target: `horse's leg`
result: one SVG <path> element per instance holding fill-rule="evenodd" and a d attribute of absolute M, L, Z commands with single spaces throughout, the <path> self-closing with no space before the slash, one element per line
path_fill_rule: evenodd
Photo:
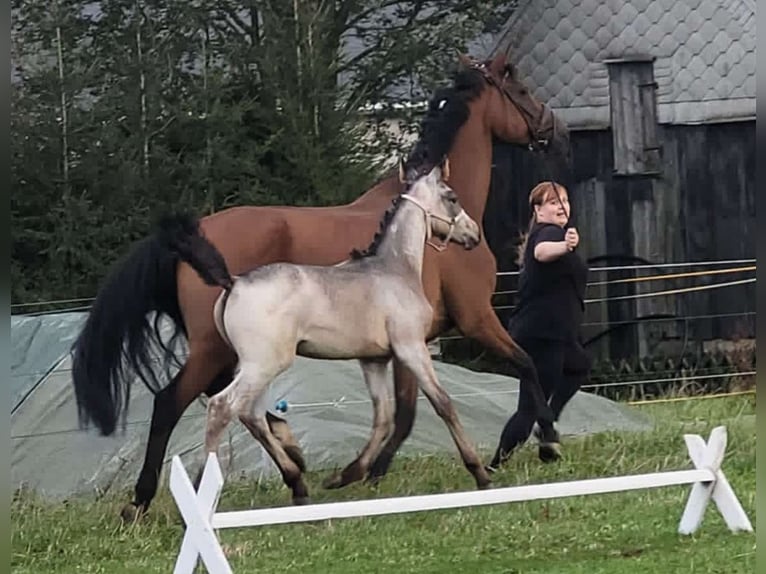
<path fill-rule="evenodd" d="M 405 342 L 394 343 L 394 353 L 417 377 L 420 387 L 437 413 L 445 422 L 461 455 L 464 465 L 474 477 L 478 488 L 482 489 L 488 487 L 491 482 L 490 478 L 479 457 L 474 447 L 467 438 L 451 399 L 448 394 L 438 382 L 426 343 L 422 340 L 409 340 Z"/>
<path fill-rule="evenodd" d="M 334 474 L 324 481 L 324 488 L 340 488 L 363 478 L 372 460 L 380 451 L 386 438 L 391 431 L 393 420 L 389 398 L 387 375 L 389 361 L 377 361 L 359 360 L 372 401 L 374 415 L 372 432 L 369 440 L 356 459 L 339 473 Z"/>
<path fill-rule="evenodd" d="M 214 432 L 220 433 L 221 425 L 227 423 L 233 411 L 255 439 L 261 443 L 281 472 L 285 484 L 291 489 L 294 504 L 306 504 L 308 500 L 308 491 L 302 476 L 302 470 L 285 450 L 281 442 L 272 432 L 266 417 L 266 410 L 263 398 L 267 387 L 289 364 L 289 360 L 284 363 L 265 369 L 255 363 L 242 363 L 240 372 L 232 386 L 233 390 L 216 402 L 224 405 L 220 412 L 214 414 L 220 421 L 212 421 L 213 426 L 209 426 L 207 438 L 210 442 L 208 448 L 216 447 Z"/>
<path fill-rule="evenodd" d="M 123 520 L 130 522 L 134 521 L 147 510 L 156 493 L 161 469 L 171 434 L 182 414 L 193 400 L 207 389 L 218 374 L 227 369 L 229 357 L 216 348 L 196 345 L 192 343 L 187 361 L 168 386 L 155 395 L 149 435 L 144 462 L 136 484 L 134 500 L 123 508 L 121 513 Z"/>
<path fill-rule="evenodd" d="M 395 357 L 393 361 L 395 401 L 394 426 L 393 431 L 381 451 L 371 465 L 369 472 L 369 481 L 375 483 L 387 473 L 394 456 L 402 444 L 410 434 L 414 423 L 418 392 L 418 381 L 412 372 Z"/>

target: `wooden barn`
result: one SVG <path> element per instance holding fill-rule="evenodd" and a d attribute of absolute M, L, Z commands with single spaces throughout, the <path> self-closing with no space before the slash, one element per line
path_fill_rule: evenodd
<path fill-rule="evenodd" d="M 755 0 L 522 0 L 493 50 L 507 52 L 534 93 L 565 119 L 571 131 L 573 158 L 571 169 L 562 170 L 521 149 L 497 145 L 492 194 L 484 224 L 501 270 L 515 270 L 513 244 L 528 221 L 527 193 L 539 180 L 557 178 L 569 187 L 584 253 L 594 266 L 741 260 L 756 257 L 755 201 L 756 119 L 756 37 Z M 646 322 L 616 330 L 593 346 L 596 355 L 637 356 L 667 351 L 676 344 L 706 346 L 715 341 L 755 337 L 755 283 L 665 296 L 589 304 L 587 322 L 617 325 L 651 315 L 673 315 L 693 320 Z M 588 297 L 597 299 L 740 280 L 756 273 L 731 272 L 666 280 L 590 287 Z M 599 282 L 630 276 L 634 271 L 591 274 L 590 281 Z M 702 267 L 659 269 L 650 274 L 706 270 Z M 594 324 L 586 329 L 586 338 L 605 330 Z M 717 267 L 731 270 L 745 265 L 723 264 Z"/>

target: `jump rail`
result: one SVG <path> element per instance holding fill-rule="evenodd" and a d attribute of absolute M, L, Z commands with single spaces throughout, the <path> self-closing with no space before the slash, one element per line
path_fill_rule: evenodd
<path fill-rule="evenodd" d="M 682 534 L 691 534 L 700 527 L 708 502 L 712 498 L 730 531 L 752 531 L 752 524 L 720 468 L 726 448 L 727 436 L 725 426 L 714 428 L 707 443 L 698 435 L 683 435 L 694 469 L 492 489 L 487 490 L 377 499 L 225 512 L 215 512 L 224 481 L 217 458 L 213 453 L 208 456 L 199 487 L 196 493 L 178 455 L 173 457 L 170 478 L 170 489 L 186 525 L 186 530 L 174 570 L 175 574 L 192 574 L 200 557 L 209 574 L 230 574 L 232 570 L 215 533 L 217 529 L 305 522 L 339 518 L 360 517 L 486 505 L 628 491 L 686 484 L 693 484 L 678 530 Z"/>

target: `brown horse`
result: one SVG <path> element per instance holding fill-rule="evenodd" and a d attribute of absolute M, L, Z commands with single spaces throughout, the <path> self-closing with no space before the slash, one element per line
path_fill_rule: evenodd
<path fill-rule="evenodd" d="M 213 307 L 221 289 L 207 286 L 190 266 L 179 262 L 155 234 L 143 239 L 111 274 L 101 288 L 81 333 L 73 347 L 73 379 L 81 421 L 92 421 L 104 435 L 113 433 L 120 415 L 127 409 L 133 372 L 156 394 L 145 460 L 135 488 L 135 500 L 124 508 L 122 516 L 130 521 L 147 509 L 156 492 L 160 471 L 170 435 L 182 413 L 197 396 L 215 394 L 231 381 L 236 357 L 220 337 L 213 322 Z M 476 63 L 461 55 L 462 68 L 455 76 L 453 85 L 435 92 L 422 124 L 420 139 L 407 159 L 407 169 L 428 170 L 448 154 L 451 167 L 450 183 L 470 217 L 481 223 L 490 185 L 493 139 L 568 154 L 568 132 L 547 107 L 531 96 L 503 54 L 488 62 Z M 301 264 L 332 265 L 348 258 L 351 249 L 368 244 L 381 217 L 403 187 L 394 173 L 350 204 L 326 208 L 266 207 L 235 207 L 201 219 L 200 230 L 221 251 L 232 274 L 240 274 L 262 265 L 281 261 Z M 496 261 L 485 241 L 470 252 L 452 246 L 443 252 L 427 249 L 423 265 L 423 286 L 434 313 L 429 339 L 456 325 L 463 334 L 508 359 L 523 383 L 536 389 L 540 426 L 553 432 L 551 414 L 528 356 L 508 335 L 490 305 L 496 281 Z M 371 477 L 382 476 L 413 425 L 418 388 L 417 380 L 399 361 L 394 361 L 396 408 L 394 431 L 370 470 Z M 185 334 L 190 349 L 187 359 L 170 383 L 162 389 L 150 352 L 152 343 L 160 345 L 168 361 L 174 356 L 169 344 L 160 342 L 157 317 L 168 315 L 176 327 L 175 335 Z M 285 450 L 302 463 L 299 450 L 284 421 L 270 415 L 273 431 L 285 444 Z M 154 323 L 146 319 L 148 313 L 155 313 Z"/>

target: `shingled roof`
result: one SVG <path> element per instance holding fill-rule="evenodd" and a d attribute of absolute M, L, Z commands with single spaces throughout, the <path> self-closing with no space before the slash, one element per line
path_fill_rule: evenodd
<path fill-rule="evenodd" d="M 496 43 L 495 51 L 508 51 L 536 96 L 552 105 L 573 128 L 596 128 L 609 126 L 609 83 L 606 60 L 646 57 L 654 58 L 654 74 L 657 84 L 658 120 L 662 123 L 698 123 L 754 119 L 756 106 L 756 33 L 754 0 L 523 0 Z"/>

